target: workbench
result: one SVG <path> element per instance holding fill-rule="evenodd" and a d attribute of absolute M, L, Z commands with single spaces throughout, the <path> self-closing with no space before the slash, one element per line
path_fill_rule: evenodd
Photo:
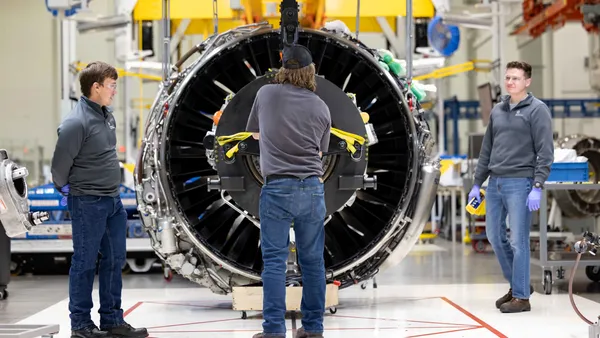
<path fill-rule="evenodd" d="M 564 278 L 564 271 L 563 267 L 574 266 L 577 253 L 564 251 L 552 252 L 548 252 L 548 233 L 547 229 L 548 219 L 548 192 L 559 190 L 595 190 L 600 189 L 600 184 L 596 184 L 558 183 L 546 183 L 542 192 L 539 213 L 539 242 L 539 251 L 531 252 L 531 263 L 540 266 L 543 271 L 543 283 L 545 294 L 551 294 L 553 281 L 553 268 L 558 267 L 558 279 Z M 582 255 L 579 266 L 596 266 L 600 268 L 600 258 L 596 258 L 592 255 Z M 598 276 L 600 279 L 600 271 L 598 271 Z M 597 232 L 597 229 L 592 230 Z"/>

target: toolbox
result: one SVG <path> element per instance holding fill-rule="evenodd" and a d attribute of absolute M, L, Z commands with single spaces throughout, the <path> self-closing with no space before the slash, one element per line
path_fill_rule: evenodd
<path fill-rule="evenodd" d="M 589 179 L 589 170 L 587 162 L 556 162 L 552 164 L 550 174 L 546 182 L 587 182 Z"/>

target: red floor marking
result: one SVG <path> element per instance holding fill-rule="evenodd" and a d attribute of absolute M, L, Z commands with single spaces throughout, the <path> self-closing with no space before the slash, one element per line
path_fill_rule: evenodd
<path fill-rule="evenodd" d="M 454 328 L 457 326 L 463 326 L 463 328 L 447 331 L 431 333 L 412 336 L 406 338 L 412 338 L 429 336 L 484 328 L 491 332 L 500 338 L 509 338 L 503 334 L 463 308 L 445 297 L 438 297 L 474 321 L 482 326 L 474 326 L 471 324 L 465 324 L 438 322 L 421 321 L 413 320 L 402 320 L 406 322 L 439 325 L 450 325 L 454 327 L 426 327 L 431 329 L 444 328 Z M 227 321 L 242 320 L 239 318 L 227 319 L 205 321 L 180 324 L 175 324 L 153 327 L 154 329 L 172 327 L 223 322 Z M 204 330 L 182 331 L 156 331 L 153 333 L 189 333 L 212 332 L 235 332 L 256 331 L 254 330 L 235 329 L 233 330 Z M 376 327 L 371 328 L 339 328 L 325 329 L 329 331 L 344 330 L 373 330 L 377 329 L 381 330 L 404 329 L 396 327 Z M 400 319 L 394 319 L 366 317 L 335 315 L 335 317 L 392 321 L 403 321 Z M 124 317 L 128 316 L 132 312 L 145 302 L 138 302 L 124 312 Z M 146 302 L 156 304 L 186 306 L 194 306 L 189 304 L 182 304 L 163 302 Z M 425 327 L 407 327 L 406 329 L 424 329 Z M 224 309 L 221 306 L 215 308 Z"/>
<path fill-rule="evenodd" d="M 407 338 L 411 338 L 422 337 L 438 335 L 443 334 L 458 332 L 464 331 L 477 329 L 484 328 L 483 326 L 479 326 L 479 327 L 466 328 L 439 332 L 423 334 L 416 335 L 410 336 L 405 337 Z"/>
<path fill-rule="evenodd" d="M 137 303 L 124 312 L 123 317 L 126 317 L 128 315 L 140 306 L 144 302 L 137 302 Z"/>
<path fill-rule="evenodd" d="M 229 309 L 230 311 L 231 307 L 229 306 L 226 307 L 222 306 L 212 306 L 195 304 L 183 303 L 169 302 L 149 301 L 145 301 L 144 303 L 152 304 L 165 305 L 183 306 L 192 307 L 202 308 L 219 309 Z"/>
<path fill-rule="evenodd" d="M 485 322 L 469 312 L 460 306 L 445 297 L 440 297 L 441 299 L 473 320 L 478 323 L 491 332 L 500 338 L 509 338 L 497 330 Z"/>
<path fill-rule="evenodd" d="M 152 331 L 152 334 L 171 333 L 220 333 L 243 332 L 256 332 L 258 329 L 206 329 L 204 330 L 188 330 Z M 325 332 L 338 331 L 347 331 L 351 330 L 355 331 L 364 330 L 403 330 L 403 328 L 393 327 L 361 327 L 357 328 L 351 327 L 345 328 L 325 328 Z M 409 337 L 418 337 L 430 335 L 461 331 L 468 330 L 479 329 L 484 327 L 479 326 L 477 327 L 469 328 L 465 328 L 461 329 L 448 331 L 438 332 L 432 334 L 428 334 Z M 294 331 L 291 329 L 287 329 L 287 331 Z"/>
<path fill-rule="evenodd" d="M 418 320 L 400 319 L 381 318 L 371 317 L 356 316 L 340 315 L 336 315 L 338 314 L 331 316 L 334 317 L 354 319 L 363 319 L 374 320 L 393 321 L 400 322 L 398 321 L 413 323 L 427 324 L 442 325 L 447 325 L 460 326 L 471 327 L 478 326 L 473 324 L 451 323 L 444 322 L 422 321 Z"/>
<path fill-rule="evenodd" d="M 156 329 L 160 328 L 177 327 L 193 325 L 217 323 L 222 322 L 233 321 L 242 320 L 239 318 L 233 318 L 231 319 L 224 319 L 210 320 L 204 321 L 190 322 L 177 324 L 163 325 L 162 326 L 146 327 L 149 329 Z"/>

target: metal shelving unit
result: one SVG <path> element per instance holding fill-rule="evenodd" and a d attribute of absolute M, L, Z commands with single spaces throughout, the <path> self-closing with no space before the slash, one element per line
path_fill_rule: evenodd
<path fill-rule="evenodd" d="M 531 252 L 531 264 L 539 265 L 543 271 L 543 283 L 545 294 L 551 294 L 553 281 L 553 268 L 557 268 L 557 275 L 559 279 L 564 278 L 564 267 L 569 267 L 574 265 L 577 253 L 573 252 L 559 251 L 548 251 L 548 240 L 550 236 L 547 231 L 547 227 L 542 225 L 548 224 L 548 200 L 547 195 L 549 191 L 562 190 L 596 190 L 600 189 L 600 184 L 552 183 L 547 183 L 542 191 L 542 197 L 540 207 L 540 220 L 539 241 L 540 239 L 539 251 Z M 596 258 L 591 255 L 583 255 L 579 264 L 587 267 L 592 266 L 600 267 L 600 258 Z M 598 271 L 597 276 L 600 280 L 600 271 Z"/>

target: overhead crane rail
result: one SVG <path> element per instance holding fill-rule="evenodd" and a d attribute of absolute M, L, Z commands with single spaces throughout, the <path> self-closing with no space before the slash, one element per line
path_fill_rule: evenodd
<path fill-rule="evenodd" d="M 509 34 L 514 35 L 526 33 L 532 37 L 536 38 L 543 34 L 548 28 L 555 30 L 563 27 L 566 22 L 577 21 L 581 22 L 584 29 L 588 32 L 598 33 L 599 29 L 596 25 L 584 19 L 583 6 L 588 5 L 600 6 L 600 0 L 556 0 L 551 4 L 547 5 L 538 0 L 524 0 L 522 5 L 523 9 L 523 20 L 525 21 Z"/>

